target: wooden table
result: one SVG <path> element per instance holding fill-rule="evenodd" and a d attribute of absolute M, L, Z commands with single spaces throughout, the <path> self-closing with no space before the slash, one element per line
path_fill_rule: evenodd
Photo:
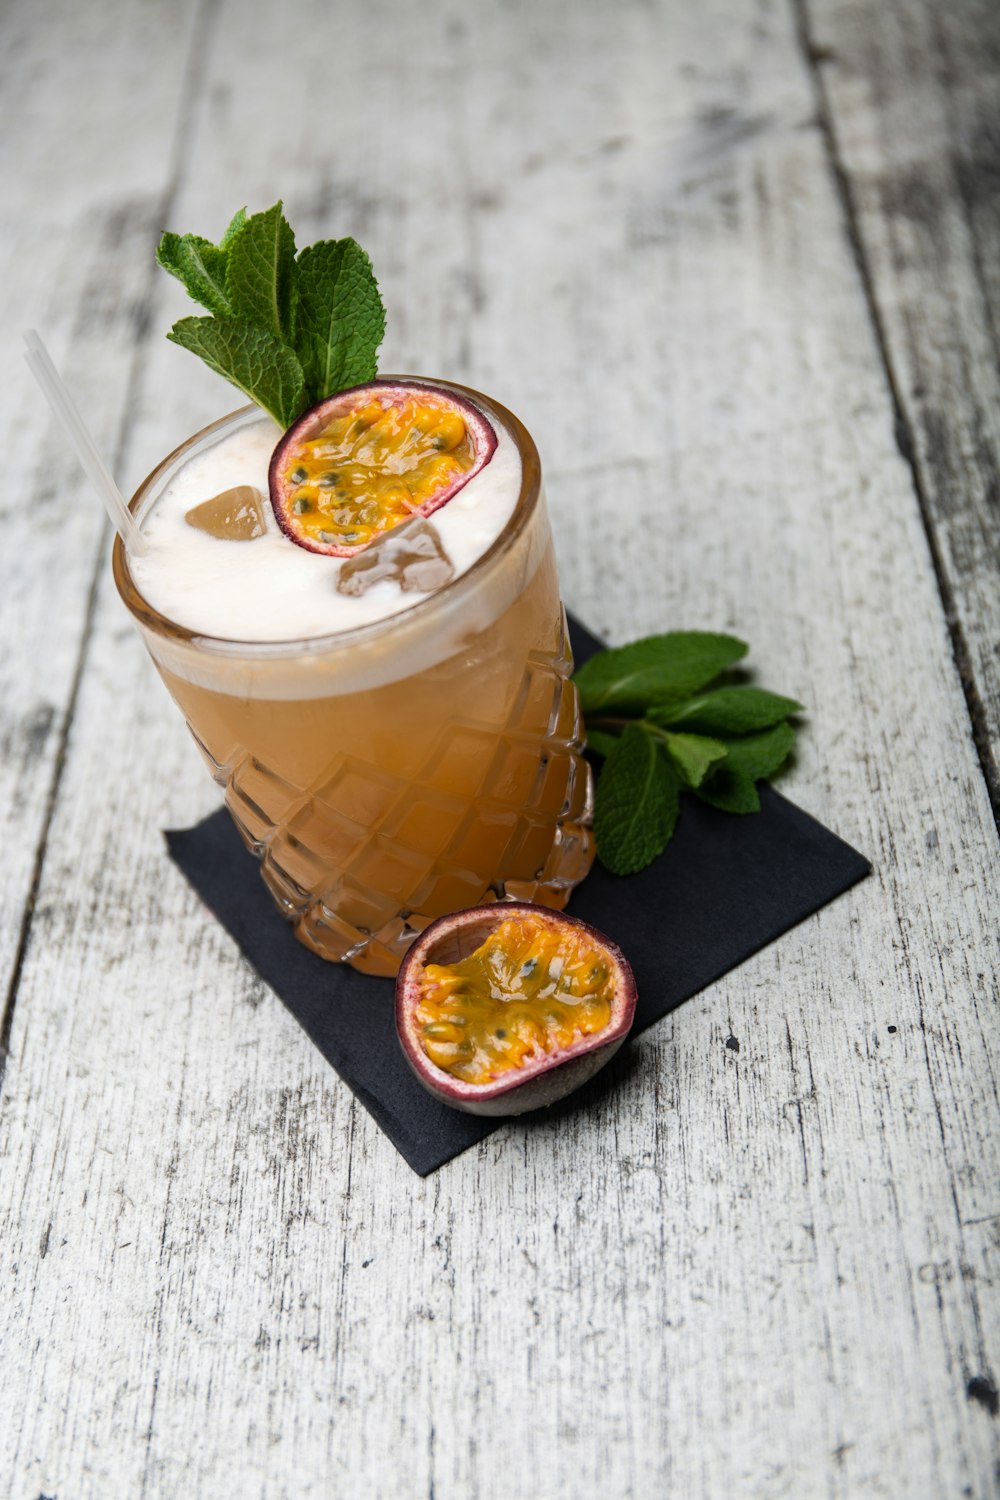
<path fill-rule="evenodd" d="M 0 882 L 4 1073 L 0 1103 L 0 1494 L 12 1497 L 432 1497 L 436 1500 L 577 1500 L 581 1497 L 990 1497 L 997 1486 L 1000 1276 L 997 1086 L 1000 394 L 1000 11 L 993 0 L 686 0 L 490 4 L 236 0 L 13 0 L 3 15 L 5 468 L 0 714 L 5 854 Z M 186 434 L 236 404 L 226 387 L 162 335 L 190 306 L 151 255 L 163 227 L 216 234 L 241 202 L 260 209 L 282 195 L 301 242 L 352 232 L 371 250 L 391 316 L 382 365 L 466 379 L 517 409 L 543 450 L 567 602 L 614 642 L 673 626 L 732 629 L 749 639 L 760 680 L 805 700 L 809 714 L 785 792 L 872 857 L 875 876 L 643 1035 L 618 1089 L 571 1119 L 511 1126 L 424 1181 L 414 1176 L 164 858 L 161 829 L 203 816 L 216 796 L 112 589 L 100 514 L 20 362 L 19 329 L 39 326 L 125 486 Z"/>

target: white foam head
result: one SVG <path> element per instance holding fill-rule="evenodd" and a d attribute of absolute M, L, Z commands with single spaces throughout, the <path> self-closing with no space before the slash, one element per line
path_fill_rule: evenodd
<path fill-rule="evenodd" d="M 436 595 L 413 595 L 388 578 L 360 595 L 341 594 L 335 587 L 343 560 L 305 550 L 286 537 L 265 502 L 266 534 L 251 541 L 222 540 L 189 524 L 184 517 L 194 505 L 237 485 L 252 485 L 266 497 L 268 462 L 281 432 L 257 408 L 245 408 L 192 440 L 150 477 L 132 502 L 148 544 L 145 553 L 128 561 L 116 556 L 116 575 L 127 603 L 139 619 L 154 659 L 173 673 L 219 690 L 257 697 L 312 697 L 376 686 L 423 669 L 460 648 L 462 637 L 488 627 L 524 586 L 541 557 L 548 536 L 542 500 L 527 496 L 522 451 L 527 443 L 535 466 L 538 460 L 523 428 L 516 437 L 491 404 L 478 406 L 497 434 L 497 447 L 487 465 L 432 517 L 434 526 L 454 568 L 454 579 Z M 525 500 L 538 514 L 539 535 L 526 546 L 498 549 L 496 545 Z M 511 553 L 489 567 L 476 567 L 492 550 Z M 124 582 L 130 570 L 138 601 Z"/>

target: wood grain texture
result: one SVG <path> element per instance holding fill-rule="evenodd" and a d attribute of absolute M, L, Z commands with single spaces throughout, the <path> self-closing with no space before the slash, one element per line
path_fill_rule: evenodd
<path fill-rule="evenodd" d="M 288 8 L 227 0 L 201 13 L 199 68 L 185 116 L 127 117 L 137 161 L 176 160 L 172 228 L 215 231 L 241 200 L 261 207 L 282 193 L 302 243 L 321 233 L 355 233 L 372 253 L 391 313 L 384 367 L 436 371 L 488 388 L 527 419 L 543 452 L 568 603 L 613 640 L 680 625 L 739 629 L 763 680 L 808 702 L 808 728 L 785 790 L 873 856 L 876 876 L 662 1022 L 615 1062 L 617 1087 L 575 1113 L 512 1124 L 426 1181 L 416 1179 L 207 916 L 163 855 L 159 829 L 212 807 L 213 791 L 103 572 L 43 860 L 0 1100 L 0 1237 L 9 1291 L 0 1308 L 0 1449 L 0 1493 L 16 1497 L 355 1495 L 470 1500 L 743 1495 L 828 1499 L 993 1494 L 1000 1449 L 988 1394 L 998 1384 L 997 843 L 910 468 L 894 442 L 895 411 L 792 13 L 766 4 L 444 7 L 432 17 L 396 0 L 340 11 L 298 0 L 295 102 L 274 101 L 274 61 L 288 41 Z M 156 335 L 186 304 L 161 277 L 131 383 L 120 461 L 129 480 L 228 403 L 220 383 Z M 123 396 L 111 381 L 95 389 L 96 424 L 113 431 Z M 185 59 L 163 45 L 160 86 L 180 97 Z M 39 54 L 53 46 L 26 6 L 12 16 Z M 140 44 L 121 26 L 116 66 L 135 69 Z M 37 601 L 21 635 L 37 651 L 47 636 Z M 22 414 L 28 438 L 47 431 L 33 406 Z"/>
<path fill-rule="evenodd" d="M 1000 825 L 1000 255 L 1000 8 L 988 0 L 966 0 L 945 8 L 925 0 L 896 0 L 877 6 L 842 0 L 800 0 L 804 31 L 817 62 L 818 92 L 834 158 L 841 170 L 844 194 L 894 396 L 899 447 L 913 469 L 994 810 Z"/>
<path fill-rule="evenodd" d="M 6 106 L 0 354 L 9 376 L 0 429 L 9 479 L 0 506 L 8 574 L 0 598 L 0 834 L 5 852 L 0 888 L 0 993 L 12 999 L 34 887 L 38 851 L 44 844 L 89 631 L 92 591 L 107 548 L 101 511 L 47 414 L 47 409 L 21 358 L 21 329 L 38 325 L 105 453 L 120 466 L 131 420 L 130 386 L 141 363 L 151 283 L 148 246 L 171 195 L 174 167 L 169 144 L 187 113 L 193 4 L 123 15 L 116 4 L 96 3 L 84 9 L 58 4 L 13 7 L 5 17 L 0 86 Z M 164 63 L 152 76 L 132 62 L 122 71 L 122 50 L 132 59 L 154 54 Z M 167 121 L 168 138 L 154 148 L 150 131 Z M 5 1037 L 0 1034 L 0 1074 Z"/>

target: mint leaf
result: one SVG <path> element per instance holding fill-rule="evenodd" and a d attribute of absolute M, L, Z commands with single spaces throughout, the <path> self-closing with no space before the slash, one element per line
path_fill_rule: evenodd
<path fill-rule="evenodd" d="M 266 410 L 281 427 L 288 427 L 304 408 L 305 390 L 303 372 L 294 353 L 267 333 L 241 320 L 190 317 L 177 322 L 166 337 L 198 355 L 214 370 L 230 381 Z"/>
<path fill-rule="evenodd" d="M 683 782 L 692 789 L 699 786 L 712 765 L 723 759 L 727 752 L 727 747 L 717 740 L 693 734 L 666 733 L 665 738 L 666 749 Z"/>
<path fill-rule="evenodd" d="M 338 390 L 370 381 L 377 374 L 377 351 L 385 332 L 385 313 L 368 256 L 352 238 L 320 242 L 302 251 L 296 265 L 298 308 L 296 350 L 305 373 L 310 401 L 318 401 Z"/>
<path fill-rule="evenodd" d="M 163 234 L 156 251 L 157 263 L 181 281 L 191 298 L 219 317 L 232 317 L 233 309 L 226 291 L 226 277 L 227 257 L 226 252 L 200 236 L 190 235 L 181 236 L 167 232 Z"/>
<path fill-rule="evenodd" d="M 599 756 L 606 758 L 618 741 L 617 735 L 599 729 L 587 728 L 585 749 Z"/>
<path fill-rule="evenodd" d="M 228 250 L 236 234 L 244 225 L 248 221 L 245 207 L 237 210 L 226 230 L 220 242 L 220 248 L 224 251 Z"/>
<path fill-rule="evenodd" d="M 638 713 L 650 706 L 689 696 L 746 654 L 747 645 L 731 636 L 702 632 L 673 632 L 646 638 L 626 646 L 597 653 L 574 674 L 584 712 Z"/>
<path fill-rule="evenodd" d="M 755 781 L 769 777 L 783 764 L 794 746 L 795 732 L 788 723 L 782 723 L 762 732 L 727 742 L 727 766 L 745 773 Z"/>
<path fill-rule="evenodd" d="M 292 344 L 295 285 L 295 245 L 293 232 L 284 217 L 280 200 L 268 210 L 245 219 L 243 223 L 230 228 L 231 237 L 228 244 L 227 293 L 235 314 L 285 344 Z"/>
<path fill-rule="evenodd" d="M 789 724 L 783 723 L 762 732 L 730 741 L 726 747 L 726 759 L 697 791 L 703 800 L 723 810 L 740 813 L 758 811 L 760 803 L 755 783 L 770 776 L 783 764 L 794 745 L 795 733 Z"/>
<path fill-rule="evenodd" d="M 653 738 L 637 725 L 631 723 L 608 754 L 598 785 L 595 807 L 594 829 L 599 858 L 612 873 L 623 875 L 633 873 L 645 867 L 664 849 L 674 830 L 678 814 L 678 787 L 677 778 Z"/>
<path fill-rule="evenodd" d="M 650 709 L 646 716 L 654 723 L 664 726 L 680 726 L 709 735 L 741 735 L 769 727 L 802 709 L 802 705 L 795 700 L 751 686 L 726 686 L 683 701 Z"/>
<path fill-rule="evenodd" d="M 740 814 L 747 814 L 759 811 L 760 805 L 759 795 L 752 778 L 743 771 L 724 763 L 707 782 L 697 789 L 697 796 L 703 801 L 723 811 Z"/>

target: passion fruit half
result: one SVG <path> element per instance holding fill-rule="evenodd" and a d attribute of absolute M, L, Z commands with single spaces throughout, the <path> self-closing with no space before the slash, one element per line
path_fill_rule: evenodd
<path fill-rule="evenodd" d="M 516 1115 L 552 1104 L 588 1081 L 618 1050 L 634 1021 L 636 992 L 632 970 L 618 946 L 588 924 L 534 904 L 501 902 L 444 916 L 427 927 L 405 956 L 396 984 L 396 1027 L 406 1058 L 423 1085 L 446 1104 L 468 1112 L 489 1116 Z"/>
<path fill-rule="evenodd" d="M 414 515 L 427 517 L 449 501 L 493 457 L 498 437 L 485 416 L 471 403 L 451 390 L 416 381 L 385 379 L 342 391 L 315 405 L 294 423 L 275 448 L 269 468 L 270 498 L 278 524 L 290 539 L 310 551 L 341 557 L 352 555 Z"/>

